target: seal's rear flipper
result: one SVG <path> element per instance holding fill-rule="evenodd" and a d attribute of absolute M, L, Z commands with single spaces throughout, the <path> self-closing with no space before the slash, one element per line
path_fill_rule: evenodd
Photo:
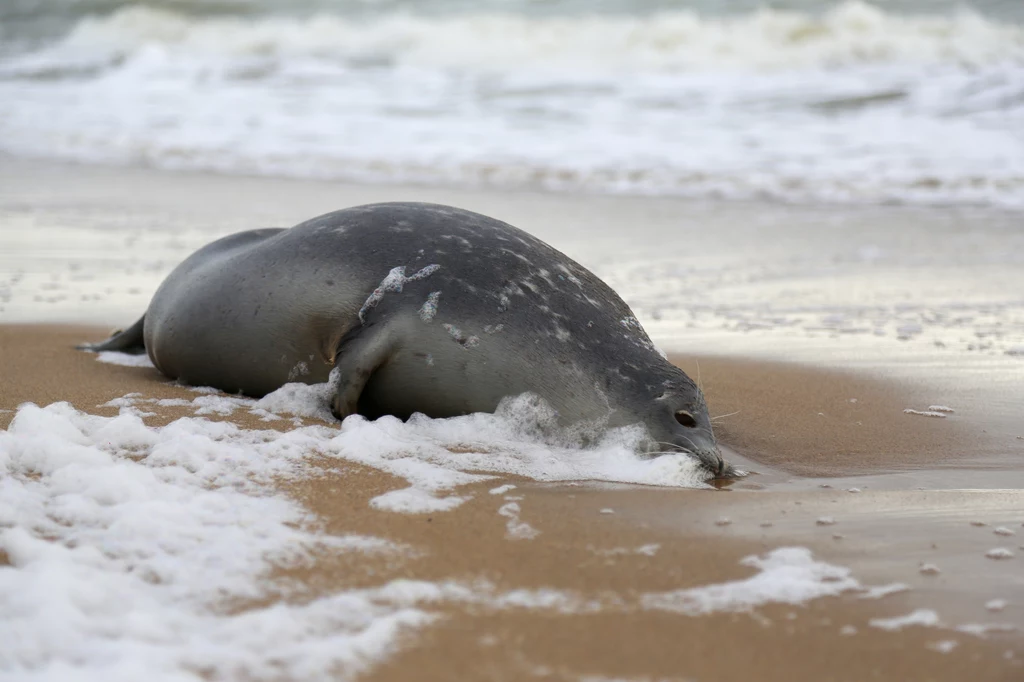
<path fill-rule="evenodd" d="M 76 349 L 96 352 L 105 351 L 116 351 L 131 354 L 142 354 L 146 352 L 143 335 L 145 314 L 139 320 L 127 329 L 115 334 L 105 341 L 94 344 L 85 344 L 77 345 Z"/>

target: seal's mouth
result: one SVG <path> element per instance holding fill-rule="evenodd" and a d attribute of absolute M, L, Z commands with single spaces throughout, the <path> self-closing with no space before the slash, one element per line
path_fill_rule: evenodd
<path fill-rule="evenodd" d="M 748 472 L 736 468 L 726 461 L 718 450 L 704 450 L 696 451 L 680 448 L 680 451 L 685 453 L 698 461 L 702 468 L 709 472 L 713 479 L 722 480 L 726 480 L 742 478 L 748 475 Z"/>
<path fill-rule="evenodd" d="M 670 447 L 650 454 L 654 456 L 673 454 L 684 454 L 695 460 L 702 468 L 710 474 L 712 478 L 719 479 L 739 478 L 745 476 L 746 472 L 737 469 L 724 460 L 717 448 L 713 449 L 693 449 L 677 444 L 662 443 Z"/>
<path fill-rule="evenodd" d="M 725 472 L 731 468 L 722 457 L 720 453 L 716 451 L 709 451 L 687 452 L 693 457 L 699 461 L 701 465 L 715 477 L 722 477 Z"/>
<path fill-rule="evenodd" d="M 744 470 L 739 469 L 728 463 L 723 461 L 723 464 L 720 470 L 715 476 L 716 479 L 727 480 L 733 480 L 743 478 L 749 475 L 749 472 Z"/>

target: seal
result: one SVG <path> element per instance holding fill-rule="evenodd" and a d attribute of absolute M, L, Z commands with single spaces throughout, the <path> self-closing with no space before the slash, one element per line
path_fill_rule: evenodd
<path fill-rule="evenodd" d="M 177 266 L 156 291 L 145 314 L 135 324 L 104 342 L 79 348 L 147 353 L 160 372 L 177 381 L 260 397 L 289 382 L 336 382 L 331 411 L 340 419 L 357 412 L 369 418 L 390 414 L 404 419 L 416 413 L 439 418 L 478 412 L 493 412 L 503 398 L 533 392 L 556 410 L 560 424 L 590 423 L 610 427 L 642 423 L 650 436 L 643 450 L 651 454 L 688 452 L 716 475 L 728 472 L 718 449 L 702 390 L 655 347 L 625 302 L 605 283 L 576 262 L 526 232 L 493 218 L 445 205 L 394 202 L 359 206 L 332 212 L 287 229 L 259 229 L 230 235 L 203 247 Z"/>

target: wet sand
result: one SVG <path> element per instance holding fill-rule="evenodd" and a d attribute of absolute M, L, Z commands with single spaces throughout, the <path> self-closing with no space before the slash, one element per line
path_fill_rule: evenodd
<path fill-rule="evenodd" d="M 692 377 L 699 376 L 714 416 L 721 415 L 716 424 L 718 436 L 736 450 L 761 464 L 808 476 L 837 476 L 941 468 L 971 468 L 983 459 L 1024 457 L 1024 442 L 1017 437 L 1024 427 L 967 401 L 956 390 L 940 391 L 900 378 L 885 378 L 866 372 L 843 371 L 793 363 L 724 356 L 690 358 L 677 354 L 671 359 Z M 905 409 L 924 411 L 938 401 L 937 396 L 957 405 L 955 411 L 938 418 L 906 413 Z M 990 423 L 979 424 L 973 413 L 987 411 Z"/>
<path fill-rule="evenodd" d="M 598 613 L 563 613 L 555 609 L 503 609 L 454 601 L 436 604 L 441 620 L 404 640 L 402 649 L 368 675 L 368 679 L 539 679 L 864 680 L 1018 680 L 1024 672 L 1024 586 L 1019 557 L 1002 562 L 985 558 L 984 551 L 1006 541 L 991 534 L 997 524 L 1018 529 L 1012 544 L 1024 544 L 1024 493 L 1018 490 L 844 490 L 855 474 L 877 476 L 958 455 L 974 436 L 970 423 L 913 417 L 895 409 L 914 400 L 913 389 L 881 380 L 784 364 L 700 357 L 702 382 L 714 411 L 740 411 L 723 423 L 720 438 L 746 463 L 764 470 L 720 491 L 686 490 L 587 483 L 550 485 L 505 479 L 467 487 L 472 499 L 453 511 L 421 516 L 371 510 L 369 499 L 406 483 L 370 468 L 324 462 L 318 475 L 281 486 L 317 516 L 325 534 L 360 533 L 397 541 L 414 550 L 398 559 L 330 558 L 286 571 L 299 588 L 288 599 L 301 600 L 343 589 L 375 586 L 394 579 L 488 581 L 496 591 L 554 587 L 607 603 Z M 0 410 L 14 410 L 26 400 L 42 405 L 63 399 L 92 414 L 117 414 L 101 403 L 133 391 L 149 397 L 193 397 L 151 369 L 108 365 L 70 346 L 106 335 L 106 328 L 10 325 L 0 327 Z M 819 560 L 850 567 L 865 586 L 904 582 L 911 589 L 874 600 L 852 594 L 818 599 L 799 607 L 771 605 L 750 612 L 695 616 L 637 608 L 630 598 L 641 592 L 670 591 L 749 577 L 753 572 L 739 563 L 743 557 L 790 545 L 809 547 Z M 532 540 L 506 538 L 506 518 L 497 513 L 508 496 L 487 494 L 489 487 L 513 481 L 522 519 L 541 532 Z M 869 625 L 872 619 L 901 616 L 921 607 L 937 610 L 945 627 L 913 627 L 891 632 Z M 952 629 L 979 622 L 1017 628 L 980 637 Z M 162 407 L 146 423 L 159 424 L 189 412 Z M 229 418 L 248 428 L 269 427 L 248 414 Z M 999 597 L 1010 603 L 1002 612 L 988 612 L 983 604 Z M 937 577 L 919 573 L 923 561 L 943 568 Z M 895 430 L 904 431 L 898 449 L 884 450 Z M 944 640 L 958 643 L 948 654 L 933 649 Z M 794 416 L 782 423 L 777 412 L 782 403 Z M 0 411 L 0 426 L 6 427 L 13 413 Z M 844 455 L 829 462 L 827 447 Z M 1024 442 L 1016 441 L 1015 456 L 1024 455 Z M 857 429 L 842 429 L 851 420 L 863 422 Z M 835 524 L 818 524 L 827 515 Z M 841 402 L 856 394 L 858 403 Z"/>

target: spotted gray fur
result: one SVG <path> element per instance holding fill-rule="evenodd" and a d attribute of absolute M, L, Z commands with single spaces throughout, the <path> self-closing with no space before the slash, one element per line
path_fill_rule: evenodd
<path fill-rule="evenodd" d="M 702 393 L 691 379 L 662 356 L 620 296 L 587 269 L 533 236 L 499 220 L 457 208 L 417 203 L 386 203 L 349 208 L 317 217 L 290 229 L 262 229 L 234 234 L 209 244 L 182 262 L 159 287 L 143 317 L 130 328 L 90 350 L 145 350 L 161 373 L 180 381 L 259 397 L 290 381 L 325 382 L 334 367 L 339 378 L 332 409 L 341 418 L 357 412 L 371 418 L 387 414 L 405 418 L 417 412 L 437 418 L 495 409 L 502 398 L 531 391 L 547 401 L 566 424 L 588 421 L 614 426 L 641 423 L 648 428 L 651 452 L 690 452 L 716 473 L 724 470 Z"/>

